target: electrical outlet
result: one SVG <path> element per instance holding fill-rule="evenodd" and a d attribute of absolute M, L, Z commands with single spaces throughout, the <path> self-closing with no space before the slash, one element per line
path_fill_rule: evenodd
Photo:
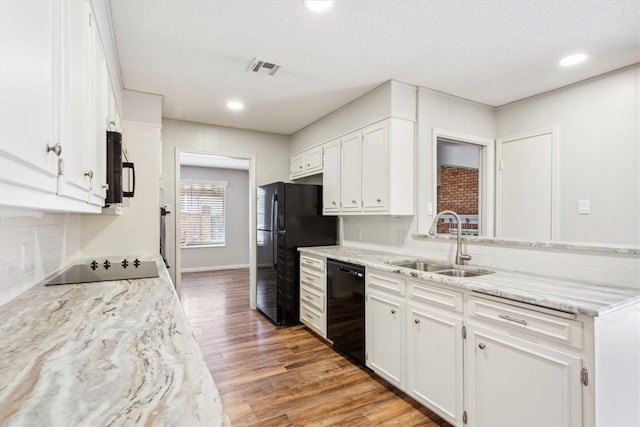
<path fill-rule="evenodd" d="M 404 244 L 407 233 L 407 230 L 397 230 L 396 233 L 396 243 L 400 245 Z"/>
<path fill-rule="evenodd" d="M 590 200 L 588 199 L 578 200 L 578 212 L 581 216 L 582 215 L 590 214 Z"/>
<path fill-rule="evenodd" d="M 33 271 L 34 267 L 34 258 L 32 250 L 32 244 L 26 242 L 21 245 L 20 254 L 20 266 L 22 271 L 29 273 Z"/>

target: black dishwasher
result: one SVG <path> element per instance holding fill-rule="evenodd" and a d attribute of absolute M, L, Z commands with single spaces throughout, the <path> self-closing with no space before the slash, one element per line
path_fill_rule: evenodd
<path fill-rule="evenodd" d="M 361 266 L 334 260 L 327 259 L 327 338 L 332 341 L 335 349 L 361 365 L 365 365 L 365 269 Z"/>

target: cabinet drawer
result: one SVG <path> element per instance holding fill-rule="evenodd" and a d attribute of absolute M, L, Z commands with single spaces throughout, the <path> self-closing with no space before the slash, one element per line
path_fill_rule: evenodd
<path fill-rule="evenodd" d="M 518 331 L 564 343 L 577 348 L 582 348 L 583 342 L 582 323 L 568 318 L 573 315 L 558 311 L 558 315 L 548 314 L 554 310 L 541 308 L 544 312 L 535 310 L 535 306 L 531 309 L 487 299 L 472 296 L 470 300 L 470 312 L 472 317 L 481 320 L 510 327 L 513 331 Z"/>
<path fill-rule="evenodd" d="M 323 337 L 327 336 L 326 335 L 326 324 L 324 314 L 321 314 L 314 310 L 308 305 L 303 303 L 300 308 L 300 321 L 310 327 L 318 333 Z"/>
<path fill-rule="evenodd" d="M 316 258 L 305 255 L 300 255 L 300 263 L 302 267 L 314 269 L 324 273 L 325 270 L 325 260 L 323 259 Z"/>
<path fill-rule="evenodd" d="M 377 289 L 382 290 L 396 294 L 405 295 L 405 280 L 398 276 L 384 274 L 373 271 L 372 273 L 368 271 L 366 275 L 366 280 L 367 286 Z"/>
<path fill-rule="evenodd" d="M 324 292 L 326 288 L 325 279 L 325 274 L 320 272 L 308 269 L 303 267 L 300 271 L 300 284 L 308 286 L 317 288 L 317 290 Z"/>
<path fill-rule="evenodd" d="M 408 295 L 414 302 L 427 304 L 439 308 L 443 308 L 455 311 L 461 313 L 463 312 L 463 294 L 459 292 L 426 283 L 410 281 L 408 283 Z"/>
<path fill-rule="evenodd" d="M 305 304 L 310 306 L 317 310 L 318 312 L 323 313 L 324 311 L 324 293 L 305 286 L 301 286 L 300 292 L 301 304 Z"/>

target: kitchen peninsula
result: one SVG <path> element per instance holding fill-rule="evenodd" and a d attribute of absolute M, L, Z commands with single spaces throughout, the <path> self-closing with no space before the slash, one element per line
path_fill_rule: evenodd
<path fill-rule="evenodd" d="M 4 426 L 51 425 L 228 425 L 216 387 L 206 366 L 162 261 L 157 258 L 160 278 L 103 282 L 46 287 L 38 284 L 14 300 L 0 307 L 0 423 Z"/>

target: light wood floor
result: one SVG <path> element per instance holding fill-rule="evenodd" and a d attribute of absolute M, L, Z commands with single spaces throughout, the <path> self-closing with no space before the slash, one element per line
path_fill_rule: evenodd
<path fill-rule="evenodd" d="M 187 315 L 221 396 L 225 409 L 233 426 L 296 426 L 319 425 L 371 426 L 378 425 L 416 426 L 450 426 L 439 417 L 367 370 L 358 367 L 334 351 L 320 339 L 302 326 L 277 329 L 260 314 L 249 308 L 248 269 L 182 274 L 182 301 Z"/>

